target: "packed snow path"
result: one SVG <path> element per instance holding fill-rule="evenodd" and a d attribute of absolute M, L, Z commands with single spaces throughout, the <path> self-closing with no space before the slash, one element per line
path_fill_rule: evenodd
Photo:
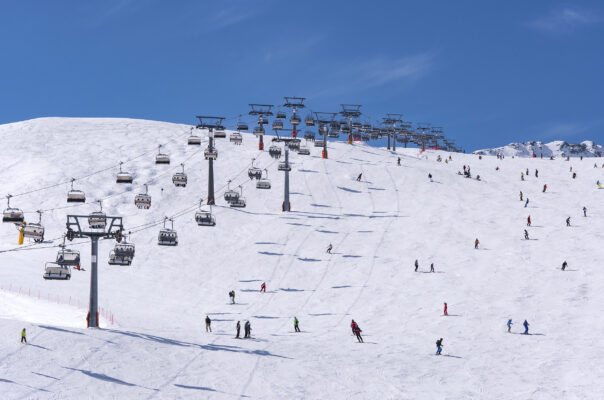
<path fill-rule="evenodd" d="M 89 204 L 75 206 L 66 204 L 67 183 L 13 198 L 10 205 L 26 210 L 26 219 L 36 219 L 35 210 L 42 209 L 48 242 L 29 250 L 0 252 L 0 390 L 3 398 L 353 398 L 583 398 L 603 398 L 604 392 L 596 383 L 604 373 L 599 338 L 601 332 L 603 235 L 604 190 L 596 190 L 596 180 L 604 181 L 603 159 L 503 159 L 456 154 L 446 163 L 449 153 L 398 148 L 397 154 L 362 144 L 330 143 L 328 161 L 310 143 L 311 157 L 291 154 L 291 213 L 282 213 L 283 175 L 266 152 L 258 152 L 256 137 L 245 133 L 242 147 L 217 138 L 215 228 L 198 227 L 193 218 L 200 197 L 207 196 L 207 162 L 203 159 L 204 139 L 201 147 L 187 146 L 188 126 L 140 120 L 47 118 L 0 126 L 1 191 L 15 195 L 108 169 L 75 182 L 75 187 L 85 191 Z M 68 213 L 85 214 L 98 209 L 97 198 L 108 215 L 122 215 L 136 245 L 136 256 L 131 267 L 107 266 L 107 256 L 114 243 L 100 242 L 99 296 L 105 313 L 100 329 L 84 329 L 89 286 L 90 244 L 76 239 L 70 246 L 82 252 L 84 272 L 74 271 L 71 281 L 43 281 L 43 262 L 54 260 Z M 180 245 L 170 248 L 156 245 L 161 218 L 174 215 Z M 232 188 L 242 185 L 248 205 L 245 209 L 229 209 L 222 198 L 228 179 Z M 257 190 L 246 172 L 255 156 L 257 167 L 268 168 L 271 190 Z M 0 251 L 16 248 L 17 231 L 11 223 L 0 225 Z M 137 210 L 132 201 L 146 181 L 154 202 L 149 210 Z M 135 175 L 133 186 L 115 184 L 116 164 L 132 159 L 123 166 Z M 236 321 L 251 320 L 253 339 L 234 339 Z M 175 188 L 170 179 L 184 161 L 189 180 L 187 188 Z M 159 143 L 172 160 L 169 166 L 153 164 Z M 351 318 L 359 323 L 365 343 L 360 345 L 350 331 Z M 457 175 L 466 164 L 481 181 Z M 434 356 L 436 339 L 443 337 L 443 357 Z M 27 328 L 29 345 L 18 344 L 23 327 Z M 525 318 L 530 323 L 531 335 L 520 335 Z M 205 333 L 205 316 L 211 317 L 213 333 Z M 294 333 L 293 316 L 300 320 L 301 333 Z M 230 305 L 228 291 L 236 290 L 236 304 Z M 507 319 L 513 318 L 512 334 L 505 333 Z M 449 317 L 442 316 L 444 301 L 449 305 Z M 518 192 L 531 199 L 526 209 Z M 528 168 L 531 174 L 522 182 L 519 175 Z M 261 282 L 267 283 L 267 293 L 259 293 Z M 559 269 L 565 259 L 569 265 L 564 273 Z M 414 272 L 414 259 L 419 259 L 419 272 Z M 533 227 L 524 226 L 530 214 Z M 525 227 L 531 240 L 522 239 Z"/>

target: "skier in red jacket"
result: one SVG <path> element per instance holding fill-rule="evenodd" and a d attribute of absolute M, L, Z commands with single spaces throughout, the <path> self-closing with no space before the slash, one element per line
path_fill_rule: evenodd
<path fill-rule="evenodd" d="M 444 315 L 447 316 L 448 314 L 448 309 L 446 301 L 444 304 Z"/>
<path fill-rule="evenodd" d="M 264 281 L 261 285 L 260 292 L 266 292 L 266 285 Z"/>
<path fill-rule="evenodd" d="M 530 214 L 527 218 L 527 226 L 531 226 L 531 221 Z"/>

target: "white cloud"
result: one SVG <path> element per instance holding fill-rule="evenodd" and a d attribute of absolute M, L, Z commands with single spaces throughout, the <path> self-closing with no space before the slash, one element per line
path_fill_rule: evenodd
<path fill-rule="evenodd" d="M 548 14 L 538 18 L 530 22 L 529 26 L 542 32 L 550 34 L 558 35 L 571 33 L 581 27 L 592 25 L 600 21 L 597 16 L 586 11 L 565 7 L 567 8 L 559 8 L 552 11 Z"/>

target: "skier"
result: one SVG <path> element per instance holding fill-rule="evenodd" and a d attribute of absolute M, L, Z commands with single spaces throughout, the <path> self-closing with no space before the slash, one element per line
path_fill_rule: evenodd
<path fill-rule="evenodd" d="M 434 269 L 434 263 L 431 263 L 430 269 L 430 273 L 431 271 L 432 273 L 435 272 Z"/>
<path fill-rule="evenodd" d="M 356 326 L 353 329 L 353 333 L 355 334 L 357 339 L 359 343 L 363 343 L 363 340 L 361 336 L 361 332 L 362 332 L 359 326 L 358 325 L 354 325 Z"/>
<path fill-rule="evenodd" d="M 331 243 L 330 243 L 328 247 L 326 252 L 329 254 L 331 254 L 331 251 L 333 247 Z"/>
<path fill-rule="evenodd" d="M 529 334 L 528 330 L 529 332 L 529 324 L 526 319 L 523 324 L 523 325 L 525 329 L 524 333 L 522 333 L 527 335 Z"/>
<path fill-rule="evenodd" d="M 584 217 L 586 217 L 586 213 L 587 209 L 585 206 L 583 207 Z"/>
<path fill-rule="evenodd" d="M 529 240 L 529 235 L 527 230 L 525 228 L 524 233 L 525 240 Z"/>
<path fill-rule="evenodd" d="M 565 270 L 567 266 L 567 262 L 565 260 L 562 264 L 562 266 L 561 270 L 564 271 L 565 271 Z"/>
<path fill-rule="evenodd" d="M 477 237 L 475 240 L 475 249 L 478 249 L 479 243 L 479 241 Z"/>
<path fill-rule="evenodd" d="M 570 215 L 566 220 L 566 225 L 567 227 L 571 226 L 570 223 Z"/>
<path fill-rule="evenodd" d="M 251 324 L 248 319 L 248 322 L 247 320 L 244 327 L 245 329 L 245 338 L 250 338 L 251 336 Z"/>
<path fill-rule="evenodd" d="M 576 172 L 573 172 L 572 178 L 575 179 L 577 175 Z"/>
<path fill-rule="evenodd" d="M 544 184 L 543 189 L 543 193 L 545 193 L 547 189 L 547 184 Z"/>
<path fill-rule="evenodd" d="M 526 172 L 526 176 L 529 176 L 530 175 L 529 170 L 527 167 Z"/>
<path fill-rule="evenodd" d="M 525 204 L 524 207 L 526 208 L 528 206 L 529 202 L 529 198 L 526 198 Z"/>
<path fill-rule="evenodd" d="M 431 183 L 432 181 L 433 183 L 432 175 L 430 172 L 428 176 Z"/>
<path fill-rule="evenodd" d="M 26 334 L 26 330 L 24 327 L 21 333 L 21 343 L 25 342 L 27 345 Z"/>
<path fill-rule="evenodd" d="M 261 285 L 260 292 L 264 292 L 265 294 L 266 290 L 266 285 L 264 281 Z"/>
<path fill-rule="evenodd" d="M 362 173 L 360 173 L 357 178 L 357 182 L 358 180 L 360 182 L 362 177 Z"/>
<path fill-rule="evenodd" d="M 236 338 L 240 338 L 240 327 L 241 329 L 240 321 L 237 321 L 236 328 Z"/>
<path fill-rule="evenodd" d="M 419 271 L 418 270 L 418 265 L 419 267 L 418 261 L 416 258 L 415 263 L 415 272 Z"/>
<path fill-rule="evenodd" d="M 440 339 L 436 341 L 437 351 L 436 350 L 436 355 L 441 355 L 443 345 L 442 344 L 443 338 L 440 338 Z"/>
<path fill-rule="evenodd" d="M 538 177 L 538 171 L 536 168 L 535 173 L 535 177 L 539 178 Z"/>
<path fill-rule="evenodd" d="M 512 319 L 509 319 L 507 323 L 508 331 L 509 334 L 511 331 L 511 326 L 513 323 L 512 324 Z"/>
<path fill-rule="evenodd" d="M 212 332 L 211 325 L 211 318 L 210 320 L 209 316 L 206 316 L 205 322 L 206 332 Z"/>
<path fill-rule="evenodd" d="M 524 174 L 525 173 L 521 172 L 521 180 L 524 181 Z"/>
<path fill-rule="evenodd" d="M 446 301 L 444 304 L 444 311 L 443 315 L 446 316 L 448 316 L 448 307 Z"/>
<path fill-rule="evenodd" d="M 401 166 L 401 159 L 399 156 L 397 160 L 397 165 L 400 166 Z"/>
<path fill-rule="evenodd" d="M 523 201 L 523 194 L 521 190 L 520 193 L 520 201 Z"/>
<path fill-rule="evenodd" d="M 235 291 L 233 290 L 229 292 L 229 297 L 231 298 L 232 304 L 235 304 Z"/>
<path fill-rule="evenodd" d="M 359 326 L 358 325 L 354 320 L 354 318 L 351 322 L 351 328 L 353 335 L 355 332 L 355 328 Z"/>
<path fill-rule="evenodd" d="M 527 218 L 527 226 L 531 227 L 529 226 L 531 226 L 531 221 L 530 214 Z"/>
<path fill-rule="evenodd" d="M 294 324 L 295 332 L 300 332 L 299 326 L 299 322 L 297 318 L 298 317 L 294 317 Z"/>

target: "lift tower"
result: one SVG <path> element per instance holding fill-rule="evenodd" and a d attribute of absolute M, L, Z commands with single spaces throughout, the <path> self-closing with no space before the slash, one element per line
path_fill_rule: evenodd
<path fill-rule="evenodd" d="M 350 130 L 348 137 L 348 141 L 347 139 L 348 144 L 353 144 L 352 119 L 355 118 L 359 118 L 362 113 L 360 112 L 361 105 L 341 104 L 342 110 L 338 113 L 347 119 L 348 117 Z"/>
<path fill-rule="evenodd" d="M 200 122 L 196 127 L 202 129 L 207 129 L 209 133 L 208 132 L 209 143 L 207 148 L 204 152 L 205 159 L 209 161 L 208 178 L 208 192 L 207 205 L 215 205 L 214 186 L 213 161 L 217 159 L 217 152 L 212 141 L 214 140 L 213 133 L 214 130 L 223 130 L 225 129 L 223 125 L 224 117 L 197 116 Z"/>
<path fill-rule="evenodd" d="M 416 128 L 422 132 L 422 133 L 418 135 L 418 137 L 422 146 L 422 151 L 426 151 L 426 146 L 425 146 L 429 136 L 426 132 L 430 130 L 430 124 L 426 123 L 418 123 L 418 128 Z"/>
<path fill-rule="evenodd" d="M 260 104 L 249 104 L 251 109 L 248 114 L 254 116 L 258 116 L 258 125 L 254 129 L 254 134 L 259 137 L 259 150 L 264 150 L 263 136 L 264 136 L 264 125 L 268 124 L 268 120 L 263 117 L 273 116 L 271 109 L 274 105 Z"/>
<path fill-rule="evenodd" d="M 432 127 L 431 130 L 432 138 L 434 141 L 434 146 L 437 151 L 439 149 L 438 142 L 440 140 L 444 139 L 443 131 L 443 127 Z"/>
<path fill-rule="evenodd" d="M 323 142 L 322 159 L 328 159 L 327 145 L 327 141 L 328 127 L 335 122 L 335 117 L 337 113 L 325 112 L 315 112 L 315 120 L 318 126 L 319 135 L 323 135 Z"/>
<path fill-rule="evenodd" d="M 91 215 L 67 215 L 66 229 L 67 228 L 66 238 L 71 241 L 75 238 L 91 237 L 91 273 L 90 282 L 89 311 L 87 317 L 87 327 L 92 328 L 99 327 L 98 310 L 98 242 L 99 238 L 112 239 L 116 238 L 117 242 L 121 242 L 123 235 L 122 217 L 104 216 L 104 224 L 100 224 L 94 225 L 94 229 L 90 227 L 90 218 L 96 218 Z"/>
<path fill-rule="evenodd" d="M 392 133 L 393 139 L 393 151 L 396 151 L 396 138 L 397 130 L 396 123 L 402 124 L 402 114 L 396 114 L 390 113 L 385 115 L 387 116 L 383 120 L 384 125 L 387 127 L 388 131 L 387 149 L 390 150 L 390 141 L 391 143 L 390 137 Z"/>
<path fill-rule="evenodd" d="M 292 109 L 292 115 L 290 119 L 290 122 L 292 126 L 292 138 L 297 138 L 297 127 L 301 122 L 301 118 L 296 114 L 298 109 L 305 108 L 304 102 L 305 98 L 299 97 L 284 97 L 285 101 L 283 106 Z"/>

